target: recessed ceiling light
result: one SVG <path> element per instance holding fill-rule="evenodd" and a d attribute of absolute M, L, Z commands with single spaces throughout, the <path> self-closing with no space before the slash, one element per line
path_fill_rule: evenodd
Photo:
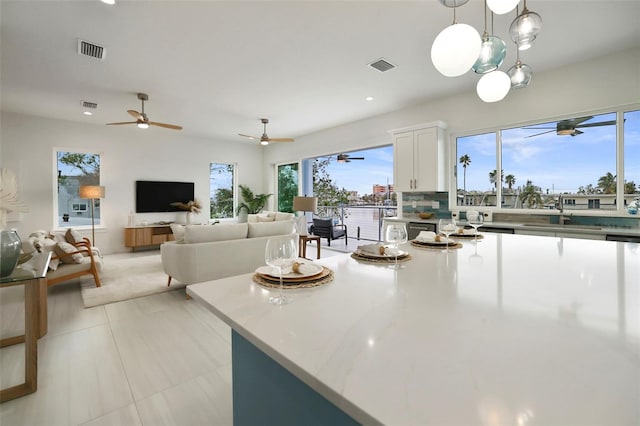
<path fill-rule="evenodd" d="M 109 5 L 113 5 L 115 4 L 115 0 L 100 0 L 104 3 Z"/>
<path fill-rule="evenodd" d="M 374 100 L 374 97 L 370 96 L 369 96 L 365 98 L 366 101 L 370 101 Z"/>
<path fill-rule="evenodd" d="M 93 115 L 94 114 L 90 111 L 84 111 L 83 114 L 89 116 Z"/>

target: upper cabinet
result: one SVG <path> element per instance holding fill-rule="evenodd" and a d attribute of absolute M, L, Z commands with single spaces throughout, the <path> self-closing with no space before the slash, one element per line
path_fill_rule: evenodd
<path fill-rule="evenodd" d="M 442 191 L 446 190 L 445 149 L 445 133 L 446 125 L 441 122 L 434 122 L 390 131 L 394 139 L 394 183 L 395 191 L 400 192 L 423 191 Z"/>

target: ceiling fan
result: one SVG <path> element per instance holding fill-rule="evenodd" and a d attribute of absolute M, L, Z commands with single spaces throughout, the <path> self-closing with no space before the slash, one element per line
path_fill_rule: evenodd
<path fill-rule="evenodd" d="M 295 140 L 292 138 L 271 138 L 267 135 L 266 130 L 266 126 L 270 121 L 266 118 L 262 118 L 261 121 L 264 126 L 263 135 L 260 137 L 253 136 L 239 133 L 240 136 L 247 137 L 255 140 L 259 140 L 261 145 L 267 145 L 271 142 L 292 142 Z"/>
<path fill-rule="evenodd" d="M 529 138 L 538 136 L 555 131 L 557 135 L 561 136 L 564 135 L 576 136 L 585 133 L 578 128 L 595 127 L 613 125 L 617 124 L 615 120 L 592 123 L 581 124 L 593 118 L 593 116 L 586 116 L 584 117 L 569 119 L 558 121 L 555 128 L 551 127 L 524 127 L 524 129 L 551 129 L 546 131 L 532 135 L 527 136 L 524 138 Z"/>
<path fill-rule="evenodd" d="M 350 155 L 348 154 L 338 154 L 337 157 L 337 162 L 339 163 L 343 163 L 350 162 L 353 160 L 363 160 L 366 158 L 362 157 L 350 157 Z"/>
<path fill-rule="evenodd" d="M 138 128 L 146 129 L 151 125 L 166 128 L 178 130 L 182 130 L 182 127 L 177 125 L 149 121 L 148 117 L 144 111 L 144 102 L 148 100 L 148 95 L 143 93 L 138 93 L 137 97 L 142 103 L 142 113 L 134 110 L 126 110 L 130 115 L 136 119 L 136 121 L 124 122 L 107 123 L 107 125 L 116 125 L 133 124 L 137 124 Z"/>

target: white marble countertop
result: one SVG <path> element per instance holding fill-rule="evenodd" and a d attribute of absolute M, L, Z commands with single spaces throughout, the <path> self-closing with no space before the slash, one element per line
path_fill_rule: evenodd
<path fill-rule="evenodd" d="M 360 263 L 346 254 L 318 260 L 335 272 L 334 282 L 315 288 L 289 291 L 294 303 L 279 308 L 268 303 L 270 291 L 253 282 L 250 274 L 188 286 L 187 293 L 204 304 L 231 327 L 340 408 L 362 423 L 382 423 L 392 425 L 473 425 L 486 424 L 533 425 L 623 425 L 640 424 L 640 244 L 520 235 L 486 234 L 481 242 L 463 241 L 463 248 L 447 252 L 403 246 L 413 256 L 399 272 L 377 264 Z"/>

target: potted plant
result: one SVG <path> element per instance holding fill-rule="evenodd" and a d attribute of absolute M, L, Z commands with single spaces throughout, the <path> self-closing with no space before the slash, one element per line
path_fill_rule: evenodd
<path fill-rule="evenodd" d="M 247 186 L 243 185 L 239 185 L 239 186 L 243 200 L 238 206 L 236 212 L 239 216 L 239 221 L 246 221 L 246 215 L 259 213 L 264 207 L 268 199 L 272 194 L 254 194 L 252 190 Z"/>

